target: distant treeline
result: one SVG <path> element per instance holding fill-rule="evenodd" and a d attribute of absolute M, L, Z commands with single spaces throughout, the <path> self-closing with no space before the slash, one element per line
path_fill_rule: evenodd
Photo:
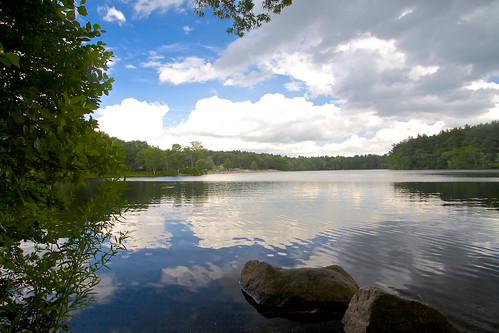
<path fill-rule="evenodd" d="M 464 128 L 455 128 L 450 130 L 442 131 L 438 135 L 429 136 L 423 135 L 416 138 L 410 138 L 394 145 L 387 157 L 386 164 L 390 169 L 476 169 L 499 168 L 499 121 L 493 121 L 495 122 L 473 126 L 466 125 Z"/>
<path fill-rule="evenodd" d="M 491 123 L 443 131 L 436 135 L 430 136 L 423 135 L 416 138 L 409 138 L 395 145 L 389 153 L 381 156 L 372 154 L 349 157 L 338 156 L 302 157 L 292 157 L 263 153 L 236 151 L 212 151 L 204 148 L 201 142 L 195 141 L 189 146 L 173 145 L 171 149 L 162 150 L 143 141 L 131 141 L 127 142 L 117 139 L 124 151 L 126 166 L 133 172 L 146 172 L 165 175 L 187 174 L 198 175 L 210 170 L 257 169 L 272 169 L 284 171 L 370 169 L 388 168 L 395 169 L 452 169 L 475 168 L 499 168 L 498 146 L 499 142 L 499 122 L 495 121 Z"/>

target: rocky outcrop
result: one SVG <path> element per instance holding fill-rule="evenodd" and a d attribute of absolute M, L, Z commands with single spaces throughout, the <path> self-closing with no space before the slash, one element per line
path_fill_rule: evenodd
<path fill-rule="evenodd" d="M 383 332 L 458 332 L 448 321 L 439 311 L 430 306 L 417 301 L 409 300 L 386 292 L 381 289 L 374 287 L 363 287 L 353 296 L 343 319 L 345 333 Z"/>
<path fill-rule="evenodd" d="M 358 289 L 358 285 L 352 277 L 344 270 L 340 266 L 334 265 L 321 268 L 303 268 L 286 270 L 274 267 L 267 263 L 254 260 L 246 262 L 241 273 L 240 285 L 247 298 L 260 312 L 268 317 L 281 316 L 297 319 L 299 315 L 308 315 L 338 314 L 341 318 L 351 299 Z"/>

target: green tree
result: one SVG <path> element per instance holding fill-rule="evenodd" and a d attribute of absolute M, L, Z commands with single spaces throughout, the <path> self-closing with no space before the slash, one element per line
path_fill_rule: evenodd
<path fill-rule="evenodd" d="M 258 168 L 258 164 L 256 163 L 257 162 L 253 160 L 250 166 L 251 169 L 253 170 L 257 170 Z"/>
<path fill-rule="evenodd" d="M 90 289 L 98 283 L 97 270 L 103 266 L 121 243 L 121 236 L 108 251 L 101 244 L 111 238 L 113 226 L 123 207 L 119 199 L 118 178 L 123 159 L 118 144 L 102 133 L 96 131 L 97 123 L 91 116 L 100 103 L 100 97 L 111 89 L 112 79 L 106 75 L 107 64 L 113 53 L 106 51 L 103 42 L 91 43 L 92 38 L 101 36 L 101 28 L 88 22 L 82 25 L 74 18 L 87 15 L 83 0 L 80 6 L 72 1 L 40 0 L 12 1 L 0 0 L 0 194 L 0 327 L 2 331 L 47 331 L 61 328 L 70 312 L 81 307 L 91 299 Z M 101 182 L 95 199 L 79 200 L 76 194 L 90 174 L 97 176 L 116 176 L 115 181 Z"/>
<path fill-rule="evenodd" d="M 204 158 L 197 161 L 197 168 L 200 170 L 211 170 L 215 165 L 211 156 L 206 157 L 208 158 Z"/>
<path fill-rule="evenodd" d="M 124 151 L 125 158 L 124 163 L 128 166 L 133 170 L 137 170 L 141 166 L 143 167 L 145 161 L 137 160 L 137 156 L 139 152 L 148 148 L 150 146 L 144 141 L 140 141 L 136 140 L 127 142 L 120 140 L 116 140 L 119 142 L 120 146 Z M 137 161 L 142 162 L 142 164 L 136 164 Z"/>
<path fill-rule="evenodd" d="M 190 164 L 189 166 L 192 168 L 196 167 L 197 163 L 198 160 L 204 158 L 206 154 L 207 150 L 204 147 L 201 142 L 197 141 L 192 141 L 190 146 L 186 147 L 183 148 L 183 151 L 188 159 Z"/>
<path fill-rule="evenodd" d="M 144 161 L 146 170 L 154 173 L 154 174 L 158 171 L 162 170 L 167 169 L 166 158 L 166 153 L 158 147 L 149 147 L 143 151 L 144 153 Z"/>
<path fill-rule="evenodd" d="M 223 162 L 223 167 L 226 169 L 230 169 L 234 168 L 234 165 L 232 161 L 228 158 Z"/>
<path fill-rule="evenodd" d="M 262 24 L 271 20 L 271 14 L 280 14 L 283 8 L 292 4 L 292 0 L 264 0 L 262 4 L 262 8 L 264 12 L 255 13 L 255 3 L 251 0 L 195 0 L 194 10 L 201 17 L 205 16 L 205 10 L 210 9 L 215 17 L 225 20 L 232 20 L 233 26 L 226 29 L 227 33 L 232 33 L 240 37 L 244 36 L 245 32 L 261 26 Z"/>
<path fill-rule="evenodd" d="M 463 128 L 455 128 L 450 130 L 442 131 L 437 135 L 429 136 L 423 135 L 416 138 L 410 138 L 394 145 L 387 158 L 388 166 L 395 169 L 440 169 L 451 168 L 455 169 L 472 168 L 498 168 L 496 159 L 499 146 L 499 122 L 495 121 L 491 123 L 472 126 L 467 125 Z"/>

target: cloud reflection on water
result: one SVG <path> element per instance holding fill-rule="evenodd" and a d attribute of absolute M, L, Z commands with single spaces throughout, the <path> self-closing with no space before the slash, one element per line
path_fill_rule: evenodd
<path fill-rule="evenodd" d="M 139 182 L 133 182 L 129 200 L 139 201 L 140 209 L 128 213 L 126 224 L 130 230 L 128 258 L 112 263 L 113 274 L 121 277 L 105 282 L 111 287 L 102 289 L 102 298 L 108 301 L 114 297 L 123 297 L 119 283 L 140 293 L 141 288 L 151 288 L 157 292 L 181 287 L 183 297 L 188 293 L 200 296 L 218 288 L 231 296 L 231 301 L 242 302 L 237 283 L 240 270 L 246 260 L 261 259 L 282 267 L 324 266 L 339 263 L 362 285 L 377 285 L 412 298 L 422 298 L 461 322 L 481 316 L 484 323 L 473 327 L 493 327 L 499 324 L 492 318 L 498 307 L 492 295 L 497 294 L 498 240 L 497 210 L 493 206 L 497 199 L 497 183 L 469 185 L 467 194 L 454 185 L 448 186 L 439 182 L 393 182 L 380 181 L 357 181 L 249 182 L 152 182 L 146 186 Z"/>

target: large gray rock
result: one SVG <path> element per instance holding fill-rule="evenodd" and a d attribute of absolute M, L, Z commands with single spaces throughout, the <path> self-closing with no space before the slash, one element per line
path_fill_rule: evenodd
<path fill-rule="evenodd" d="M 274 267 L 267 263 L 253 260 L 246 263 L 241 273 L 240 285 L 242 289 L 249 297 L 250 302 L 263 314 L 269 317 L 278 316 L 293 317 L 297 319 L 296 315 L 334 313 L 342 315 L 346 309 L 352 296 L 357 292 L 358 286 L 354 279 L 344 270 L 340 266 L 334 265 L 321 268 L 304 268 L 287 270 Z"/>
<path fill-rule="evenodd" d="M 373 287 L 363 287 L 353 296 L 343 319 L 345 333 L 382 332 L 457 332 L 455 328 L 451 325 L 444 315 L 430 306 L 417 301 L 409 300 L 386 292 L 379 288 Z"/>

